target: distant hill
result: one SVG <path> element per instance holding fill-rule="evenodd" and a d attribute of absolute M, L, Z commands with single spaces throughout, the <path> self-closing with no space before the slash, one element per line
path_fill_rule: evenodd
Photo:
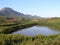
<path fill-rule="evenodd" d="M 21 13 L 16 11 L 11 8 L 7 7 L 3 8 L 0 10 L 0 16 L 12 17 L 16 17 L 27 18 L 40 18 L 42 17 L 36 16 L 34 16 Z"/>

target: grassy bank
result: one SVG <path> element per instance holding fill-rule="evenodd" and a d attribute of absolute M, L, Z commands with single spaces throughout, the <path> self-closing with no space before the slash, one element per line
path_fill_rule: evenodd
<path fill-rule="evenodd" d="M 60 30 L 60 18 L 50 18 L 52 19 L 44 20 L 37 22 L 37 25 L 44 26 L 49 26 L 51 28 L 58 30 Z"/>
<path fill-rule="evenodd" d="M 60 33 L 59 35 L 55 35 L 47 36 L 40 35 L 33 37 L 29 37 L 21 35 L 15 34 L 16 35 L 12 34 L 0 34 L 0 45 L 60 45 Z"/>
<path fill-rule="evenodd" d="M 20 23 L 16 23 L 4 24 L 0 24 L 0 35 L 1 33 L 8 34 L 18 30 L 29 27 L 36 25 L 44 26 L 48 26 L 53 29 L 60 30 L 60 20 L 59 22 L 60 18 L 59 20 L 57 18 L 54 22 L 50 20 L 53 20 L 52 19 L 48 20 L 44 21 L 44 20 L 36 22 L 31 22 L 33 21 L 27 22 Z"/>
<path fill-rule="evenodd" d="M 8 34 L 18 30 L 29 27 L 36 25 L 35 23 L 31 22 L 24 22 L 26 23 L 16 24 L 10 24 L 0 25 L 0 35 L 1 33 Z"/>

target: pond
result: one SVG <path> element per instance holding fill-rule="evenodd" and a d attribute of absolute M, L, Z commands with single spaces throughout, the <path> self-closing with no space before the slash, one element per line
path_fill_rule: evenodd
<path fill-rule="evenodd" d="M 17 31 L 12 33 L 13 34 L 20 34 L 28 36 L 33 36 L 41 34 L 44 35 L 48 35 L 55 34 L 59 34 L 60 32 L 60 31 L 56 30 L 54 30 L 46 26 L 34 26 L 32 27 L 31 27 L 23 29 Z"/>

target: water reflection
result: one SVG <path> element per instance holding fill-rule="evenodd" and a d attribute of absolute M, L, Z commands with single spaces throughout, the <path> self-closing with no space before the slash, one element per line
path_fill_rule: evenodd
<path fill-rule="evenodd" d="M 17 31 L 12 33 L 13 34 L 20 34 L 30 36 L 34 36 L 40 34 L 46 35 L 55 34 L 59 34 L 60 32 L 60 31 L 54 30 L 46 26 L 34 26 L 32 27 L 31 27 L 20 30 Z"/>

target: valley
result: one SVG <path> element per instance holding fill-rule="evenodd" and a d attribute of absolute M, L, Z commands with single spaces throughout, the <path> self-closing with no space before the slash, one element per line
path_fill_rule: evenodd
<path fill-rule="evenodd" d="M 60 45 L 60 17 L 53 17 L 53 18 L 43 18 L 38 16 L 31 16 L 29 15 L 27 16 L 27 15 L 21 14 L 21 13 L 17 12 L 12 9 L 9 8 L 4 8 L 4 9 L 2 9 L 2 11 L 0 11 L 0 45 Z M 17 34 L 15 33 L 15 34 L 11 34 L 15 32 L 17 32 L 18 33 L 19 32 L 20 33 L 19 31 L 23 31 L 23 29 L 25 29 L 25 31 L 23 32 L 25 34 L 28 33 L 29 35 L 28 36 L 27 35 L 23 35 L 23 34 Z M 34 35 L 31 33 L 36 32 L 34 34 L 37 34 L 37 35 Z M 25 33 L 26 30 L 28 31 Z M 51 34 L 51 32 L 54 32 Z M 43 33 L 43 34 L 40 34 L 40 33 Z M 51 35 L 48 35 L 48 34 L 51 34 Z M 35 28 L 34 26 L 36 26 Z M 38 26 L 40 26 L 39 28 Z M 29 27 L 30 29 L 28 29 Z M 42 28 L 41 30 L 40 28 Z M 39 34 L 37 34 L 38 32 Z M 45 35 L 47 33 L 47 35 Z M 32 36 L 30 36 L 31 34 Z M 47 30 L 47 29 L 49 29 Z M 44 27 L 45 26 L 45 27 Z M 28 30 L 27 29 L 28 29 Z M 49 30 L 49 31 L 48 30 Z M 54 30 L 54 31 L 53 30 Z M 17 31 L 18 31 L 18 32 Z M 46 32 L 47 31 L 47 32 Z M 57 31 L 57 32 L 56 32 Z M 58 32 L 58 33 L 57 32 Z M 57 33 L 57 34 L 56 33 Z M 44 35 L 43 34 L 44 34 Z"/>

